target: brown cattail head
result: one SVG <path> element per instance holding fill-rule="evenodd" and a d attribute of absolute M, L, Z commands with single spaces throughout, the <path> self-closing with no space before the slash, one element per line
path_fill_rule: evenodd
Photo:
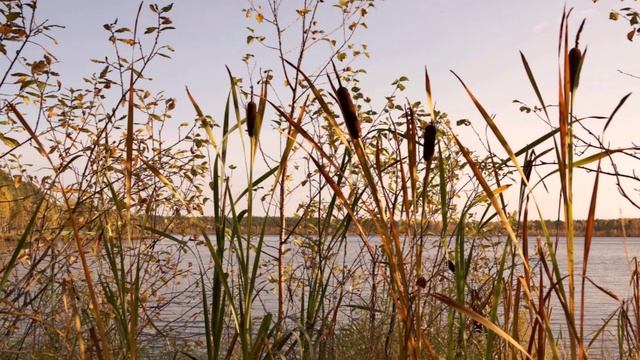
<path fill-rule="evenodd" d="M 455 264 L 449 259 L 448 258 L 447 263 L 448 269 L 453 273 L 455 273 L 456 269 Z"/>
<path fill-rule="evenodd" d="M 571 91 L 572 91 L 578 87 L 579 75 L 582 59 L 582 51 L 577 47 L 575 47 L 570 50 L 568 57 L 569 57 L 569 75 L 570 79 Z"/>
<path fill-rule="evenodd" d="M 524 163 L 523 167 L 523 171 L 525 175 L 526 180 L 529 181 L 531 174 L 533 166 L 532 167 L 532 162 L 533 162 L 531 158 L 527 158 Z"/>
<path fill-rule="evenodd" d="M 349 92 L 346 88 L 341 86 L 337 89 L 336 93 L 339 105 L 344 118 L 345 123 L 351 138 L 355 140 L 361 138 L 361 130 L 360 121 L 356 113 L 355 107 L 352 100 Z"/>
<path fill-rule="evenodd" d="M 423 159 L 427 162 L 431 160 L 434 154 L 435 148 L 436 132 L 436 128 L 433 124 L 429 124 L 425 129 L 424 133 L 423 142 Z"/>
<path fill-rule="evenodd" d="M 252 99 L 251 101 L 247 103 L 246 108 L 246 120 L 247 130 L 249 137 L 253 138 L 255 134 L 256 118 L 257 109 L 256 104 Z"/>

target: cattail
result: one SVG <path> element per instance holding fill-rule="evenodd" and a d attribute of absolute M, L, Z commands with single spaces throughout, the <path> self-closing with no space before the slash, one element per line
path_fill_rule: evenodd
<path fill-rule="evenodd" d="M 525 175 L 526 180 L 529 181 L 531 174 L 533 166 L 532 165 L 532 160 L 529 158 L 527 158 L 524 163 L 523 167 L 523 171 Z"/>
<path fill-rule="evenodd" d="M 349 133 L 352 139 L 359 139 L 361 136 L 361 131 L 360 120 L 358 119 L 354 105 L 348 90 L 344 87 L 340 86 L 336 92 L 339 105 L 344 118 L 345 123 Z"/>
<path fill-rule="evenodd" d="M 571 91 L 572 91 L 578 87 L 578 74 L 580 69 L 580 65 L 582 60 L 582 53 L 580 49 L 576 46 L 571 49 L 568 56 L 569 58 L 569 75 L 570 79 Z"/>
<path fill-rule="evenodd" d="M 256 113 L 257 109 L 256 104 L 252 99 L 246 106 L 246 115 L 247 129 L 248 135 L 252 138 L 255 134 L 256 117 Z"/>
<path fill-rule="evenodd" d="M 568 54 L 569 67 L 570 91 L 574 91 L 578 87 L 580 67 L 583 60 L 583 54 L 580 49 L 579 44 L 580 36 L 585 24 L 586 19 L 583 19 L 577 32 L 575 39 L 575 44 Z M 585 53 L 586 55 L 586 48 Z"/>
<path fill-rule="evenodd" d="M 451 272 L 455 274 L 456 269 L 455 265 L 452 261 L 448 259 L 447 262 L 448 268 Z"/>
<path fill-rule="evenodd" d="M 423 159 L 427 162 L 431 160 L 434 154 L 435 147 L 436 133 L 436 128 L 433 124 L 429 124 L 426 128 L 424 132 L 423 145 Z"/>

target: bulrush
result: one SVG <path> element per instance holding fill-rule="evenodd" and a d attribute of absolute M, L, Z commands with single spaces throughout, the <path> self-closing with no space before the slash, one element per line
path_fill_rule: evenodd
<path fill-rule="evenodd" d="M 253 138 L 255 134 L 256 119 L 257 109 L 256 103 L 252 100 L 247 103 L 246 108 L 246 120 L 247 130 L 249 137 Z"/>
<path fill-rule="evenodd" d="M 456 268 L 454 263 L 449 259 L 448 258 L 447 263 L 448 269 L 453 273 L 455 274 Z"/>
<path fill-rule="evenodd" d="M 582 57 L 582 53 L 580 49 L 576 46 L 571 49 L 569 53 L 569 72 L 571 88 L 572 92 L 578 85 L 578 74 L 580 67 Z"/>
<path fill-rule="evenodd" d="M 356 110 L 349 92 L 342 84 L 334 63 L 332 63 L 338 82 L 338 89 L 336 90 L 329 77 L 330 84 L 336 95 L 338 103 L 340 108 L 347 128 L 351 138 L 355 140 L 361 138 L 361 127 L 359 118 L 358 118 Z"/>
<path fill-rule="evenodd" d="M 429 124 L 426 128 L 424 132 L 423 143 L 423 158 L 426 163 L 431 160 L 434 154 L 435 147 L 436 133 L 436 128 L 433 124 Z"/>
<path fill-rule="evenodd" d="M 361 130 L 360 121 L 356 113 L 354 105 L 352 99 L 348 90 L 345 87 L 341 86 L 336 90 L 337 97 L 341 111 L 343 115 L 346 126 L 352 139 L 359 139 L 361 136 Z"/>
<path fill-rule="evenodd" d="M 572 92 L 578 87 L 579 78 L 579 74 L 583 58 L 583 54 L 579 47 L 579 43 L 580 35 L 584 27 L 585 21 L 583 19 L 576 35 L 574 47 L 570 50 L 568 55 L 569 65 L 569 70 L 570 88 Z M 586 55 L 586 49 L 585 52 Z"/>

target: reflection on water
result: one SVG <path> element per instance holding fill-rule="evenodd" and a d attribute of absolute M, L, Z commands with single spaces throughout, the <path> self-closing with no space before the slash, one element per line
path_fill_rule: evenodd
<path fill-rule="evenodd" d="M 204 328 L 201 313 L 201 293 L 199 287 L 199 268 L 204 269 L 206 274 L 210 275 L 213 262 L 206 247 L 193 241 L 189 241 L 190 251 L 179 250 L 176 244 L 168 240 L 162 240 L 153 244 L 152 251 L 158 256 L 158 263 L 166 262 L 166 267 L 159 266 L 158 269 L 171 269 L 174 276 L 169 279 L 163 279 L 162 270 L 158 270 L 157 278 L 166 281 L 166 286 L 159 290 L 158 298 L 162 301 L 153 316 L 155 329 L 146 335 L 152 336 L 154 331 L 161 331 L 178 339 L 199 339 L 204 335 Z M 588 269 L 588 277 L 602 287 L 612 292 L 622 299 L 631 295 L 630 281 L 631 273 L 628 260 L 640 254 L 640 238 L 594 238 L 591 247 Z M 585 288 L 585 320 L 584 331 L 589 339 L 594 334 L 617 308 L 619 303 L 587 281 Z M 277 312 L 277 299 L 274 289 L 275 285 L 268 281 L 268 274 L 274 272 L 275 267 L 265 267 L 260 285 L 263 290 L 255 306 L 254 313 L 257 317 L 266 312 Z M 360 267 L 367 269 L 370 265 L 366 263 L 368 257 L 363 255 L 362 242 L 356 237 L 349 237 L 341 261 L 352 269 Z M 595 356 L 603 356 L 614 349 L 616 339 L 614 318 L 593 347 Z M 554 331 L 566 337 L 565 321 L 557 300 L 553 297 L 552 304 L 553 308 L 552 321 Z M 266 236 L 264 261 L 276 255 L 278 238 L 274 236 Z M 584 241 L 578 237 L 575 241 L 575 268 L 577 274 L 581 273 Z M 16 243 L 0 242 L 0 269 L 7 262 Z M 358 304 L 367 295 L 354 286 L 344 300 L 344 304 Z M 566 274 L 566 243 L 560 238 L 557 253 L 561 271 Z M 88 249 L 87 254 L 93 268 L 105 266 L 104 259 L 96 259 Z M 576 276 L 576 311 L 579 315 L 580 278 Z M 79 274 L 79 267 L 76 260 L 66 258 L 58 260 L 63 264 L 70 264 Z M 302 264 L 303 259 L 297 255 L 290 260 L 293 267 Z M 529 254 L 534 254 L 535 238 L 531 238 Z M 24 267 L 19 267 L 17 272 L 24 271 Z"/>

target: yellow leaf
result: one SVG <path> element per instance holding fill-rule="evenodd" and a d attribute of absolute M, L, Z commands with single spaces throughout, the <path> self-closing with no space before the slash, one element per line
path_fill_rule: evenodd
<path fill-rule="evenodd" d="M 264 15 L 261 13 L 257 13 L 256 16 L 256 20 L 258 23 L 262 23 L 264 20 Z"/>
<path fill-rule="evenodd" d="M 133 46 L 137 43 L 136 42 L 134 39 L 127 38 L 125 39 L 117 39 L 117 40 L 122 42 L 128 45 Z"/>
<path fill-rule="evenodd" d="M 6 145 L 11 148 L 13 148 L 19 145 L 19 142 L 12 138 L 4 136 L 4 135 L 0 133 L 0 141 L 1 141 Z"/>
<path fill-rule="evenodd" d="M 31 70 L 33 74 L 38 74 L 43 72 L 46 71 L 48 66 L 46 62 L 42 60 L 36 62 L 31 66 Z"/>
<path fill-rule="evenodd" d="M 503 185 L 497 188 L 492 190 L 492 191 L 495 197 L 496 196 L 508 189 L 511 185 L 512 184 L 506 184 L 508 185 Z M 488 201 L 489 200 L 486 194 L 482 194 L 478 199 L 479 203 L 480 202 Z"/>
<path fill-rule="evenodd" d="M 22 182 L 22 175 L 14 175 L 13 178 L 14 182 L 14 186 L 17 188 L 20 187 L 20 186 Z"/>

